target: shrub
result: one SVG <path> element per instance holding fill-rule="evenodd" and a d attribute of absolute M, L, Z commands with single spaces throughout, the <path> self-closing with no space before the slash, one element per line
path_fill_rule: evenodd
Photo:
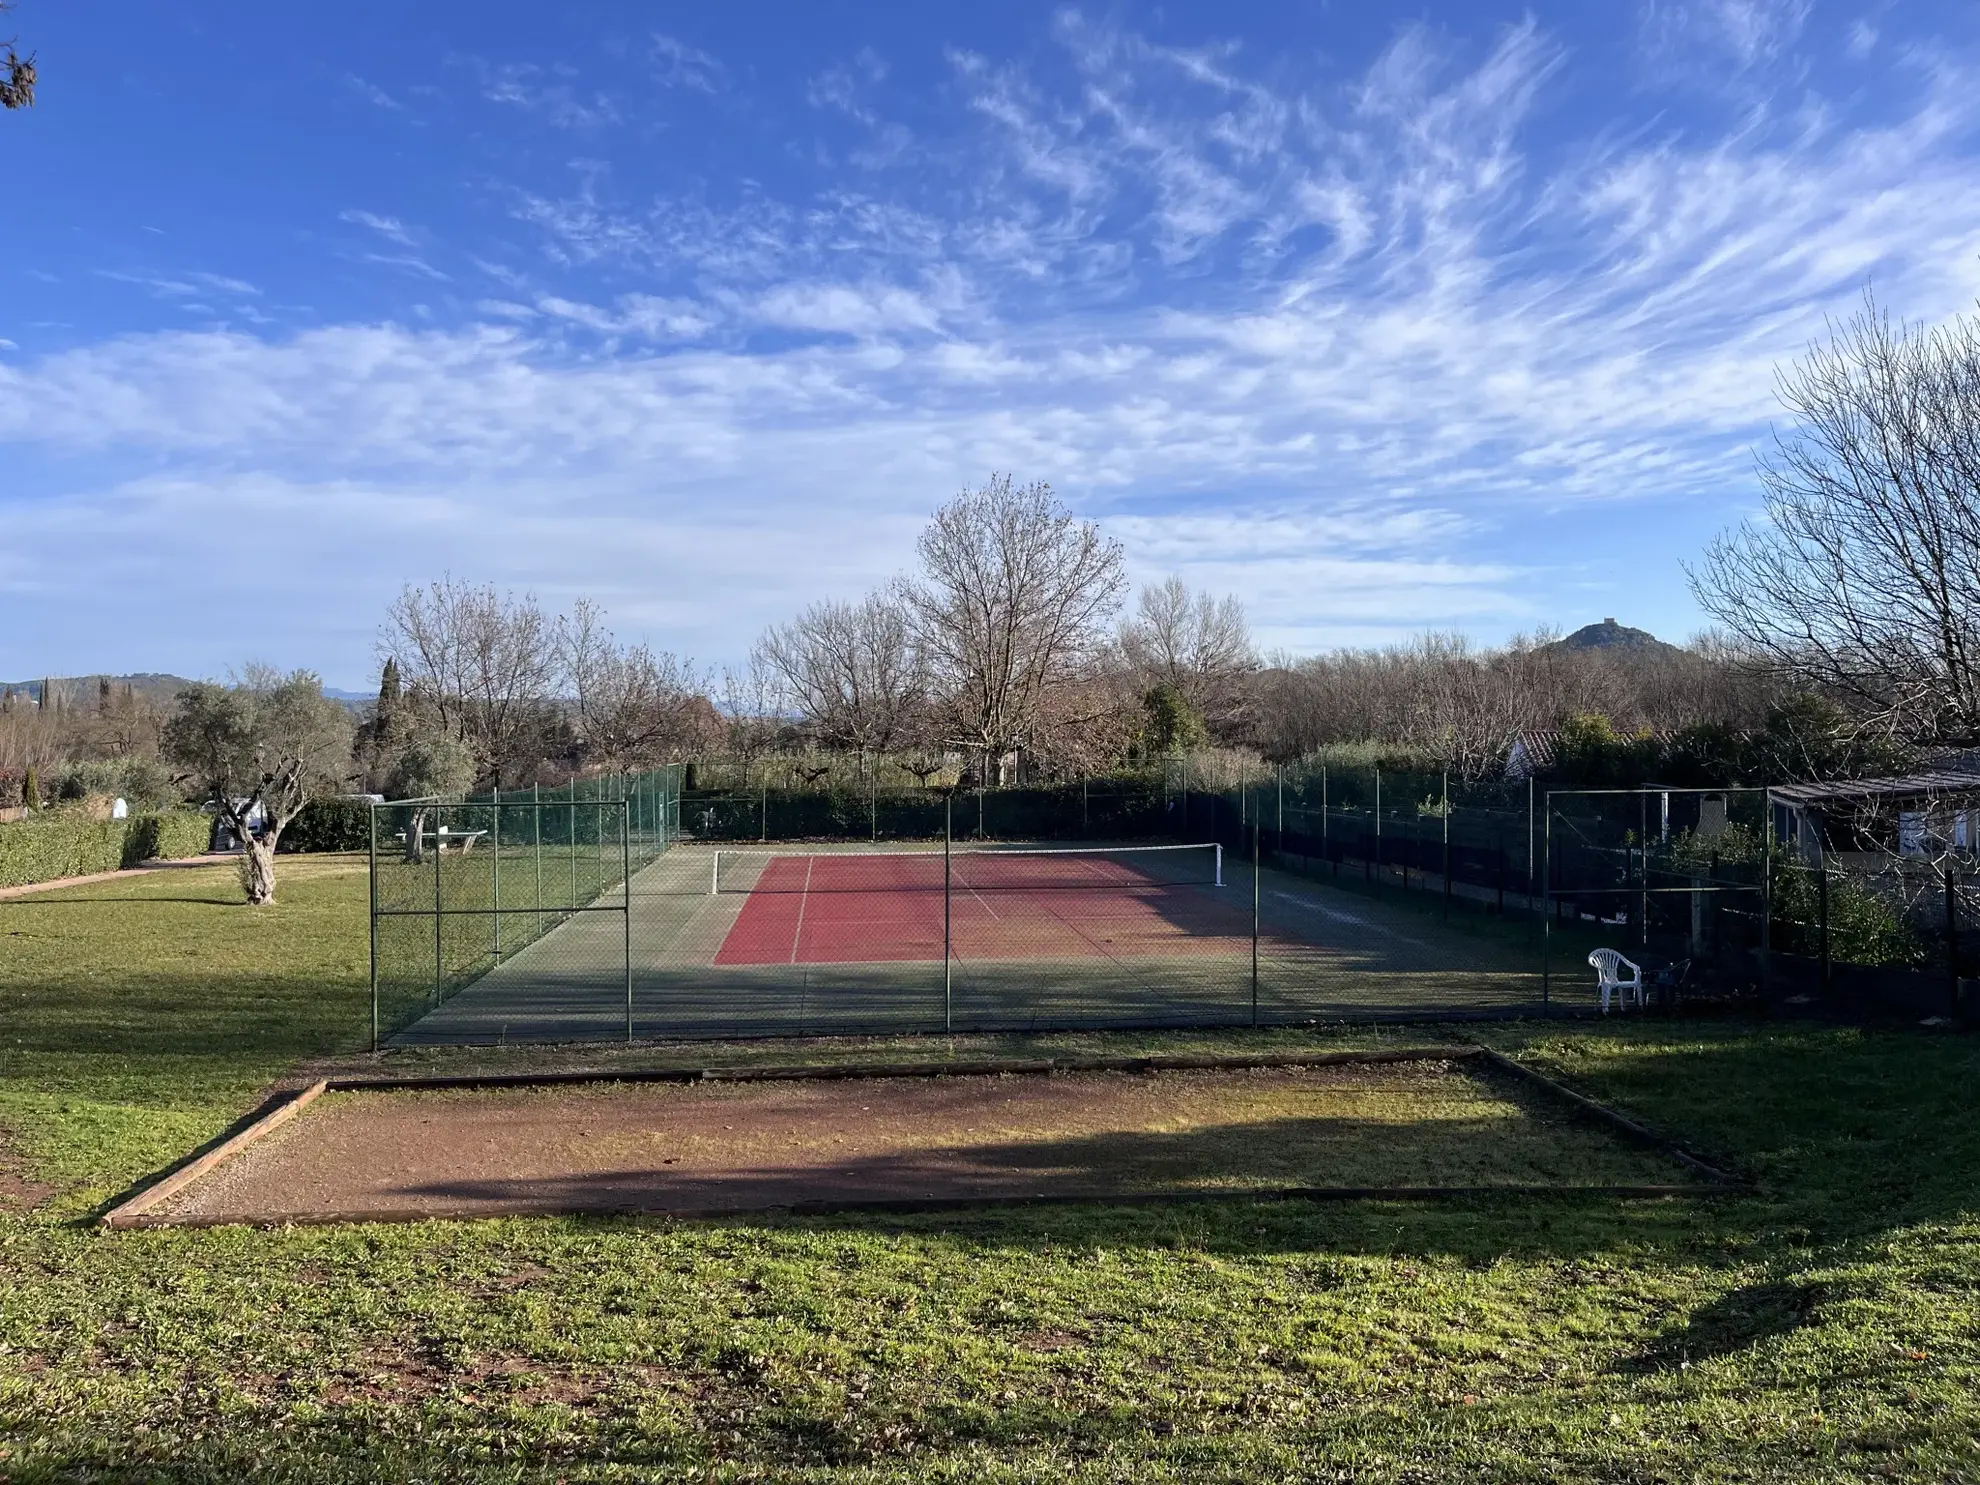
<path fill-rule="evenodd" d="M 181 805 L 183 797 L 168 768 L 156 757 L 135 755 L 122 758 L 72 761 L 62 764 L 53 776 L 53 790 L 62 799 L 77 800 L 92 796 L 123 797 L 134 814 L 173 810 Z"/>
<path fill-rule="evenodd" d="M 369 850 L 369 802 L 361 797 L 339 796 L 310 800 L 281 836 L 280 849 L 284 852 L 328 852 Z"/>
<path fill-rule="evenodd" d="M 120 820 L 95 820 L 80 811 L 53 811 L 22 821 L 0 824 L 0 886 L 18 886 L 114 870 L 152 858 L 196 855 L 207 849 L 211 839 L 212 819 L 185 810 Z"/>
<path fill-rule="evenodd" d="M 128 867 L 153 859 L 167 860 L 180 859 L 201 855 L 211 848 L 213 833 L 212 816 L 185 810 L 133 817 L 127 821 L 121 864 Z"/>

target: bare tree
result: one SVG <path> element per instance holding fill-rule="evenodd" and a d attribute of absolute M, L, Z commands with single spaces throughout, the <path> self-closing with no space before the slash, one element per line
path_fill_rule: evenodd
<path fill-rule="evenodd" d="M 1893 324 L 1867 295 L 1863 309 L 1779 378 L 1779 396 L 1796 422 L 1759 461 L 1767 518 L 1721 535 L 1689 578 L 1701 604 L 1780 676 L 1843 699 L 1866 725 L 1911 738 L 1970 744 L 1980 740 L 1980 321 L 1960 316 L 1934 330 Z"/>
<path fill-rule="evenodd" d="M 1430 633 L 1383 649 L 1346 649 L 1302 659 L 1279 658 L 1258 677 L 1257 739 L 1268 756 L 1289 760 L 1332 742 L 1377 742 L 1439 759 L 1462 777 L 1479 778 L 1500 768 L 1511 740 L 1522 732 L 1557 728 L 1570 716 L 1599 716 L 1626 735 L 1712 722 L 1735 726 L 1754 726 L 1764 715 L 1772 689 L 1754 676 L 1741 655 L 1715 639 L 1686 651 L 1667 646 L 1645 651 L 1569 648 L 1549 631 L 1515 637 L 1501 648 L 1479 648 L 1460 634 Z"/>
<path fill-rule="evenodd" d="M 0 108 L 12 110 L 30 107 L 34 102 L 38 73 L 35 55 L 20 56 L 15 47 L 15 37 L 0 43 Z M 0 15 L 14 9 L 13 0 L 0 0 Z"/>
<path fill-rule="evenodd" d="M 561 662 L 572 693 L 580 743 L 592 760 L 617 770 L 649 766 L 681 758 L 700 741 L 701 680 L 691 665 L 670 652 L 655 653 L 643 645 L 620 647 L 603 624 L 603 613 L 589 600 L 581 598 L 557 625 Z"/>
<path fill-rule="evenodd" d="M 395 660 L 405 684 L 405 703 L 417 717 L 470 748 L 484 780 L 498 787 L 534 768 L 541 757 L 555 715 L 554 694 L 561 670 L 556 628 L 534 599 L 458 582 L 450 577 L 424 587 L 407 585 L 389 609 L 378 649 Z"/>
<path fill-rule="evenodd" d="M 785 733 L 788 695 L 776 670 L 759 656 L 753 656 L 742 668 L 723 670 L 722 733 L 725 750 L 742 764 L 742 783 L 747 786 L 752 765 L 775 747 Z"/>
<path fill-rule="evenodd" d="M 269 905 L 275 898 L 275 856 L 281 835 L 311 798 L 341 786 L 351 771 L 354 724 L 346 709 L 322 695 L 320 679 L 304 670 L 282 676 L 264 667 L 249 666 L 239 684 L 229 687 L 197 682 L 180 694 L 178 710 L 162 731 L 161 745 L 166 758 L 187 770 L 194 784 L 244 847 L 243 882 L 250 905 Z"/>
<path fill-rule="evenodd" d="M 909 742 L 925 705 L 926 682 L 911 620 L 904 604 L 887 595 L 873 593 L 857 603 L 823 602 L 813 604 L 789 624 L 768 629 L 757 645 L 757 657 L 781 678 L 796 712 L 822 743 L 857 753 L 863 771 L 871 755 L 886 752 Z"/>
<path fill-rule="evenodd" d="M 1093 524 L 1073 518 L 1044 482 L 1016 486 L 1008 475 L 994 475 L 981 489 L 963 491 L 939 510 L 920 539 L 921 577 L 900 587 L 931 676 L 950 742 L 978 756 L 984 778 L 1003 781 L 1011 754 L 1032 744 L 1049 706 L 1068 698 L 1090 680 L 1126 584 L 1120 547 Z"/>
<path fill-rule="evenodd" d="M 1251 697 L 1246 683 L 1258 665 L 1242 603 L 1230 595 L 1218 600 L 1207 592 L 1192 593 L 1179 576 L 1171 576 L 1160 584 L 1139 591 L 1136 615 L 1121 626 L 1120 643 L 1123 656 L 1146 690 L 1159 686 L 1171 687 L 1206 724 L 1226 730 L 1241 718 Z"/>

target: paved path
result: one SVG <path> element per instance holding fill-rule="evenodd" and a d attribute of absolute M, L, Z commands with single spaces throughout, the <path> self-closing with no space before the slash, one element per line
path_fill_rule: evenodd
<path fill-rule="evenodd" d="M 225 853 L 210 853 L 198 857 L 153 861 L 134 868 L 62 878 L 44 882 L 0 887 L 0 901 L 41 892 L 151 874 L 158 871 L 194 866 L 216 864 L 234 859 L 232 855 Z"/>

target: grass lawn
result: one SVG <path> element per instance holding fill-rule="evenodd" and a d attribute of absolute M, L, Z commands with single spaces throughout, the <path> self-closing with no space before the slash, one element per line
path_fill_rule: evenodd
<path fill-rule="evenodd" d="M 0 1205 L 40 1204 L 0 1215 L 0 1479 L 785 1480 L 1980 1480 L 1980 1048 L 1956 1034 L 1696 1023 L 1484 1027 L 1492 1043 L 1754 1175 L 1755 1195 L 1657 1204 L 1578 1199 L 1316 1205 L 1230 1200 L 1184 1209 L 1077 1208 L 905 1219 L 775 1218 L 713 1222 L 535 1219 L 421 1226 L 102 1233 L 81 1220 L 140 1176 L 229 1125 L 271 1080 L 310 1058 L 356 1062 L 365 996 L 364 877 L 354 861 L 284 861 L 278 906 L 251 914 L 224 869 L 177 871 L 0 903 Z M 959 1039 L 956 1051 L 1423 1042 L 1436 1031 Z M 397 1056 L 398 1066 L 528 1065 L 550 1052 Z M 693 1063 L 795 1054 L 776 1046 L 682 1049 Z M 652 1049 L 597 1049 L 586 1061 L 663 1057 Z M 873 1045 L 836 1044 L 801 1055 L 872 1056 Z"/>

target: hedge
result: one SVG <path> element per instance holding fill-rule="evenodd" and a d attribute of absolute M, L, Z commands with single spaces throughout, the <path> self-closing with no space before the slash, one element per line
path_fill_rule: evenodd
<path fill-rule="evenodd" d="M 319 852 L 368 851 L 370 843 L 370 802 L 364 797 L 340 796 L 310 800 L 282 833 L 279 848 L 282 852 L 309 853 Z"/>
<path fill-rule="evenodd" d="M 110 821 L 93 819 L 81 811 L 49 811 L 18 822 L 0 823 L 0 887 L 26 885 L 134 866 L 147 859 L 184 857 L 204 853 L 211 844 L 213 821 L 207 816 L 182 810 Z"/>

